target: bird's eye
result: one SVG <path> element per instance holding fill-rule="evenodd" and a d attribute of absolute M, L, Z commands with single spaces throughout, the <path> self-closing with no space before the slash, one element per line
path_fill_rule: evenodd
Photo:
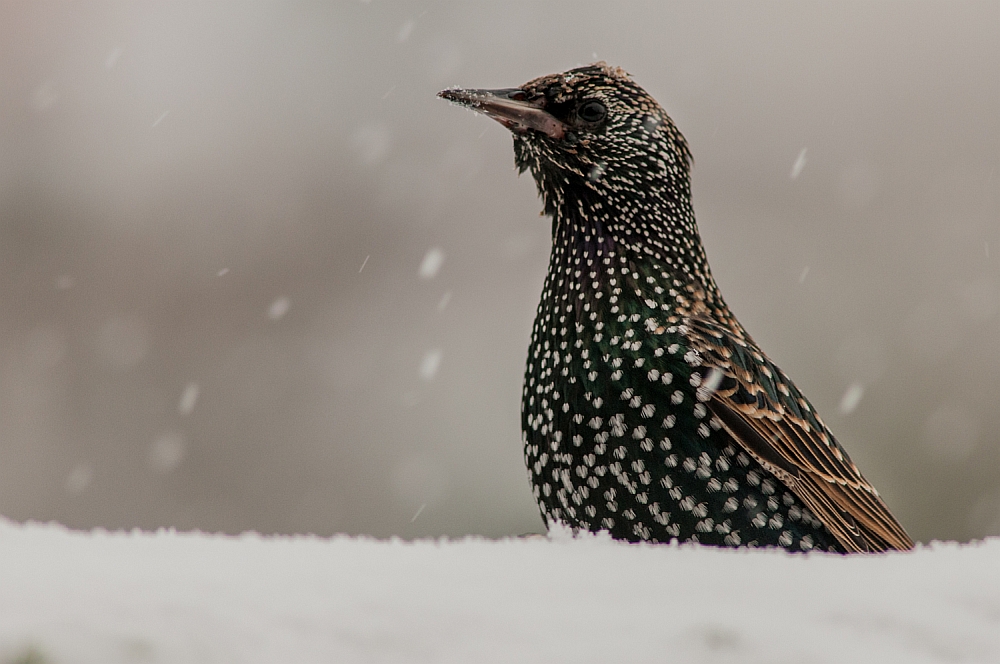
<path fill-rule="evenodd" d="M 590 100 L 581 104 L 577 110 L 577 116 L 585 122 L 591 123 L 595 123 L 599 122 L 605 118 L 607 112 L 606 108 L 601 102 L 594 100 Z"/>

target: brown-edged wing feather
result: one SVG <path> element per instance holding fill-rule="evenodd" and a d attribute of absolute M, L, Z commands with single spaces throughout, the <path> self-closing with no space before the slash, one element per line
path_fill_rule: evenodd
<path fill-rule="evenodd" d="M 734 440 L 780 480 L 806 505 L 848 551 L 861 552 L 912 549 L 913 542 L 882 501 L 874 487 L 865 479 L 798 389 L 753 343 L 741 328 L 730 330 L 705 317 L 691 317 L 685 321 L 691 346 L 701 354 L 706 386 L 712 388 L 700 391 L 699 395 Z"/>

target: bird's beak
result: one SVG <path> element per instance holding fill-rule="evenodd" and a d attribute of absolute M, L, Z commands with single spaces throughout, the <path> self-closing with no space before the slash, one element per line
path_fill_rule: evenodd
<path fill-rule="evenodd" d="M 566 125 L 539 107 L 525 100 L 526 96 L 523 90 L 516 88 L 511 89 L 477 90 L 451 89 L 439 92 L 438 96 L 487 115 L 514 132 L 523 132 L 529 129 L 536 130 L 556 140 L 563 139 L 567 130 Z"/>

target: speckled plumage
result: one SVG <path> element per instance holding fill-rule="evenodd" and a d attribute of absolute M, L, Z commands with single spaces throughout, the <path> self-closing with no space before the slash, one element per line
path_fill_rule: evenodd
<path fill-rule="evenodd" d="M 446 90 L 441 96 L 487 114 L 513 130 L 516 167 L 531 171 L 552 224 L 553 250 L 531 338 L 522 403 L 523 445 L 531 485 L 545 521 L 584 531 L 609 531 L 614 538 L 632 541 L 692 541 L 721 546 L 778 546 L 794 551 L 823 550 L 846 552 L 912 548 L 913 543 L 798 389 L 760 350 L 728 309 L 711 275 L 694 219 L 689 182 L 691 157 L 686 142 L 662 108 L 623 71 L 600 63 L 533 80 L 520 88 L 495 91 Z"/>

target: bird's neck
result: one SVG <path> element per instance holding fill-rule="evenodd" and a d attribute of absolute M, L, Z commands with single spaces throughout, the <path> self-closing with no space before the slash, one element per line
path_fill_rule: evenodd
<path fill-rule="evenodd" d="M 709 306 L 723 303 L 712 276 L 696 224 L 687 181 L 677 182 L 649 183 L 633 188 L 610 179 L 602 182 L 585 183 L 563 188 L 555 195 L 547 197 L 546 207 L 553 220 L 553 254 L 550 269 L 568 275 L 581 271 L 580 282 L 593 283 L 588 277 L 595 267 L 600 276 L 596 281 L 604 283 L 612 270 L 627 277 L 625 281 L 639 281 L 632 290 L 646 290 L 645 284 L 655 282 L 665 286 L 700 292 Z"/>

